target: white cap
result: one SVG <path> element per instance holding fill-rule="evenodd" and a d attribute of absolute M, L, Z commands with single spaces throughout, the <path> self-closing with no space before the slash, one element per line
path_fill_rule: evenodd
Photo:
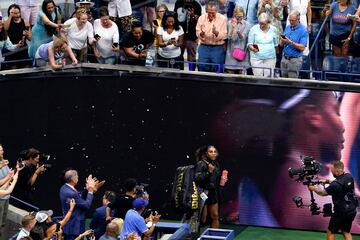
<path fill-rule="evenodd" d="M 42 223 L 46 221 L 48 217 L 53 215 L 53 211 L 51 210 L 47 210 L 49 211 L 41 211 L 37 212 L 35 218 L 38 223 Z"/>

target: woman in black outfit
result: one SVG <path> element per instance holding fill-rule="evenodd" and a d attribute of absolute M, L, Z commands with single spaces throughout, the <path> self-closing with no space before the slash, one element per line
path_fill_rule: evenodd
<path fill-rule="evenodd" d="M 195 156 L 197 161 L 195 169 L 195 180 L 197 184 L 204 192 L 208 197 L 205 202 L 201 215 L 200 219 L 200 223 L 202 224 L 206 223 L 207 218 L 210 217 L 211 221 L 210 227 L 215 228 L 219 228 L 219 215 L 220 187 L 220 183 L 221 173 L 217 159 L 219 154 L 217 150 L 214 146 L 211 145 L 207 146 L 203 146 L 196 150 Z"/>
<path fill-rule="evenodd" d="M 8 19 L 4 22 L 4 26 L 10 40 L 14 44 L 20 43 L 18 41 L 23 41 L 24 47 L 21 51 L 12 54 L 6 57 L 6 61 L 29 59 L 27 48 L 26 40 L 31 41 L 32 33 L 31 35 L 31 30 L 29 22 L 25 21 L 21 16 L 20 6 L 16 4 L 11 4 L 8 9 Z M 21 63 L 17 63 L 9 64 L 8 68 L 15 68 L 28 67 L 32 65 L 27 62 L 23 62 Z"/>

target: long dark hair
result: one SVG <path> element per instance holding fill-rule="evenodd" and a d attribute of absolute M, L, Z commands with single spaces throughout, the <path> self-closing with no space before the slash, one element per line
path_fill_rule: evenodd
<path fill-rule="evenodd" d="M 211 149 L 209 148 L 214 147 L 217 151 L 217 148 L 213 145 L 206 145 L 199 147 L 195 152 L 195 157 L 196 161 L 199 161 L 204 160 L 208 161 L 208 158 L 206 154 L 207 154 L 208 149 Z"/>
<path fill-rule="evenodd" d="M 60 17 L 55 3 L 54 0 L 44 0 L 42 4 L 42 10 L 50 21 L 54 22 L 52 23 L 57 23 L 57 22 L 59 18 Z M 47 5 L 49 4 L 52 3 L 54 5 L 55 9 L 55 18 L 56 19 L 52 20 L 51 13 L 48 13 L 47 10 Z M 56 33 L 56 29 L 53 28 L 53 27 L 46 25 L 45 24 L 45 28 L 50 37 L 51 36 Z"/>
<path fill-rule="evenodd" d="M 7 34 L 6 30 L 4 28 L 4 23 L 2 21 L 2 16 L 0 19 L 1 23 L 0 24 L 2 24 L 2 30 L 0 32 L 0 41 L 5 41 L 7 38 L 8 37 Z"/>
<path fill-rule="evenodd" d="M 171 11 L 167 11 L 163 17 L 162 22 L 162 26 L 164 30 L 167 30 L 168 26 L 166 22 L 169 17 L 170 17 L 174 18 L 174 28 L 176 31 L 180 30 L 180 26 L 177 15 L 176 13 Z"/>

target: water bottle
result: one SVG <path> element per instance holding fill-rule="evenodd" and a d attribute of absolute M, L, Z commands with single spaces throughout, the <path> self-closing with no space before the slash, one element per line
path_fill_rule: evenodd
<path fill-rule="evenodd" d="M 146 58 L 145 65 L 147 67 L 152 67 L 154 64 L 154 51 L 152 49 L 148 49 Z"/>

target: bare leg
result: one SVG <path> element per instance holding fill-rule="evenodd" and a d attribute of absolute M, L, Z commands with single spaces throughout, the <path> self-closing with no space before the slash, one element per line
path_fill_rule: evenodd
<path fill-rule="evenodd" d="M 202 224 L 206 223 L 207 217 L 208 205 L 204 205 L 204 206 L 202 210 L 201 221 L 200 220 L 201 224 Z"/>
<path fill-rule="evenodd" d="M 335 234 L 331 233 L 328 229 L 327 231 L 327 240 L 335 240 Z"/>
<path fill-rule="evenodd" d="M 351 233 L 345 232 L 342 233 L 344 237 L 344 240 L 352 240 L 352 236 Z"/>
<path fill-rule="evenodd" d="M 208 209 L 211 219 L 211 227 L 214 228 L 219 228 L 219 216 L 218 203 L 214 204 L 208 205 Z"/>

